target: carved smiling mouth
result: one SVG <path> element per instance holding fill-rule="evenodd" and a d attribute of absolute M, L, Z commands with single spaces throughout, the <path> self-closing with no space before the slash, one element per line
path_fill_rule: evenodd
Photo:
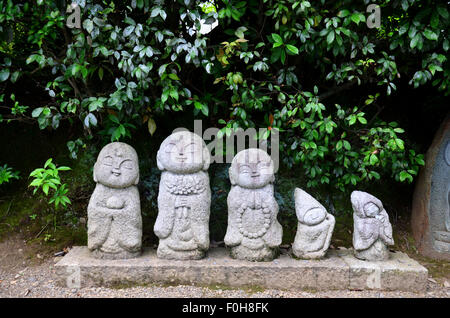
<path fill-rule="evenodd" d="M 119 172 L 112 172 L 113 175 L 117 177 L 121 175 L 121 173 Z"/>

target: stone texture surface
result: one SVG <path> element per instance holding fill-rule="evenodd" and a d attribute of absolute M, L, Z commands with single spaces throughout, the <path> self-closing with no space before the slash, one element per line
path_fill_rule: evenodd
<path fill-rule="evenodd" d="M 210 163 L 210 155 L 205 143 L 199 136 L 188 131 L 181 131 L 172 134 L 163 141 L 157 154 L 157 160 L 158 168 L 163 171 L 161 177 L 158 198 L 158 216 L 154 226 L 154 232 L 159 238 L 158 257 L 168 259 L 176 259 L 180 260 L 199 259 L 204 257 L 209 247 L 209 225 L 211 193 L 207 171 Z"/>
<path fill-rule="evenodd" d="M 387 260 L 374 262 L 368 262 L 355 258 L 351 250 L 341 249 L 337 254 L 349 267 L 349 289 L 358 289 L 391 290 L 412 291 L 420 292 L 426 290 L 426 284 L 428 277 L 428 270 L 402 252 L 389 252 L 389 256 Z"/>
<path fill-rule="evenodd" d="M 121 259 L 137 257 L 141 253 L 142 230 L 142 224 L 139 193 L 137 187 L 139 180 L 139 172 L 138 157 L 135 150 L 125 143 L 115 142 L 107 145 L 101 150 L 94 168 L 94 180 L 97 184 L 89 202 L 88 209 L 88 247 L 94 257 L 109 259 Z"/>
<path fill-rule="evenodd" d="M 315 259 L 322 258 L 326 253 L 329 247 L 335 224 L 335 220 L 334 216 L 328 213 L 323 205 L 322 205 L 314 198 L 302 189 L 296 188 L 294 196 L 295 198 L 295 208 L 298 221 L 297 233 L 292 247 L 292 251 L 296 257 L 304 259 Z"/>
<path fill-rule="evenodd" d="M 55 265 L 59 286 L 66 286 L 68 281 L 73 281 L 74 269 L 78 268 L 80 275 L 78 280 L 81 287 L 104 286 L 108 287 L 133 285 L 160 284 L 179 284 L 203 286 L 251 287 L 274 288 L 284 290 L 346 290 L 350 289 L 365 290 L 400 290 L 412 292 L 425 291 L 427 283 L 427 270 L 415 261 L 410 259 L 404 253 L 393 253 L 389 260 L 374 263 L 362 261 L 355 258 L 350 250 L 329 250 L 326 256 L 320 260 L 296 260 L 286 254 L 271 262 L 251 262 L 244 260 L 230 259 L 225 248 L 215 248 L 210 250 L 208 257 L 200 260 L 169 260 L 158 258 L 154 249 L 145 249 L 142 255 L 138 258 L 127 260 L 100 260 L 90 257 L 87 247 L 73 247 L 66 256 Z"/>
<path fill-rule="evenodd" d="M 273 162 L 268 154 L 263 150 L 252 148 L 239 152 L 233 159 L 229 172 L 230 181 L 232 186 L 227 199 L 228 211 L 228 224 L 224 241 L 227 246 L 231 248 L 231 254 L 232 258 L 254 261 L 270 261 L 278 256 L 278 249 L 282 239 L 282 228 L 277 220 L 278 206 L 274 196 L 273 183 L 275 179 Z"/>
<path fill-rule="evenodd" d="M 441 126 L 436 134 L 432 144 L 428 150 L 425 158 L 426 164 L 421 170 L 417 181 L 413 199 L 412 214 L 411 221 L 413 234 L 419 251 L 422 255 L 440 259 L 450 260 L 450 116 L 448 116 Z"/>
<path fill-rule="evenodd" d="M 387 246 L 394 244 L 392 233 L 392 227 L 389 221 L 389 217 L 383 206 L 381 201 L 372 195 L 368 193 L 360 191 L 353 191 L 351 195 L 351 201 L 354 212 L 353 217 L 354 221 L 353 244 L 355 251 L 355 257 L 363 260 L 374 261 L 387 260 L 390 254 Z"/>

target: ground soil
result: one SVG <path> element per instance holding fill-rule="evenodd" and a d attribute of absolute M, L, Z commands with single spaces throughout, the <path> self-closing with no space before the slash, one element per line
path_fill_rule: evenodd
<path fill-rule="evenodd" d="M 436 272 L 436 278 L 431 273 L 426 291 L 422 293 L 371 291 L 353 291 L 299 292 L 276 290 L 229 289 L 222 286 L 199 287 L 191 286 L 152 286 L 125 288 L 93 288 L 71 289 L 57 286 L 54 270 L 54 265 L 62 257 L 54 257 L 52 252 L 42 243 L 27 243 L 19 233 L 9 237 L 0 242 L 0 297 L 50 298 L 55 297 L 71 298 L 110 297 L 148 297 L 152 298 L 165 297 L 189 298 L 204 297 L 229 297 L 242 298 L 253 297 L 264 298 L 268 297 L 281 298 L 344 298 L 351 297 L 358 298 L 362 297 L 379 298 L 409 298 L 413 297 L 434 298 L 450 298 L 450 277 L 448 273 L 448 262 L 444 263 L 428 262 L 423 259 L 418 261 L 426 267 L 434 266 L 432 272 Z"/>

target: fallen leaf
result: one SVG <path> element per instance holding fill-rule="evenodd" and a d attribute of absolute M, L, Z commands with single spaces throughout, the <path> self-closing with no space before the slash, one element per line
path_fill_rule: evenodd
<path fill-rule="evenodd" d="M 153 136 L 154 132 L 155 132 L 157 127 L 156 128 L 156 124 L 154 120 L 152 119 L 154 118 L 149 118 L 148 121 L 148 129 L 151 135 Z"/>

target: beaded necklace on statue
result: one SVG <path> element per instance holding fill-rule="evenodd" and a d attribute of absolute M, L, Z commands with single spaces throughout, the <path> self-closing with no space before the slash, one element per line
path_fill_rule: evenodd
<path fill-rule="evenodd" d="M 204 178 L 200 178 L 199 176 L 185 175 L 179 175 L 174 178 L 170 178 L 165 181 L 165 185 L 169 193 L 176 195 L 185 195 L 200 194 L 206 190 L 206 184 Z"/>

